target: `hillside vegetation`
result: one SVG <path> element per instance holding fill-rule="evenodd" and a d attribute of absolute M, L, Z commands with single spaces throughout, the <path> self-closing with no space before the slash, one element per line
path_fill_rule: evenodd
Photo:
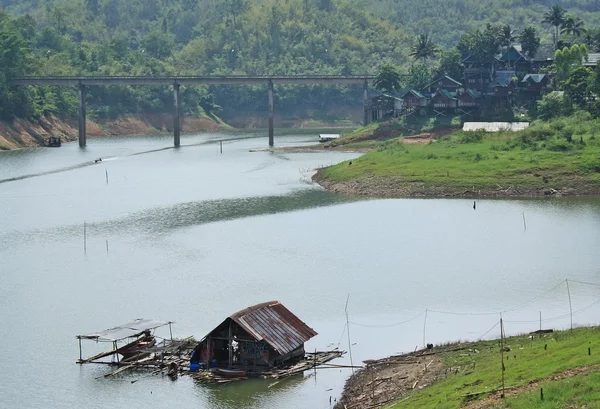
<path fill-rule="evenodd" d="M 8 90 L 6 81 L 16 75 L 28 74 L 49 75 L 178 75 L 355 74 L 375 72 L 382 61 L 401 61 L 407 58 L 409 37 L 406 33 L 349 0 L 330 1 L 318 0 L 261 1 L 229 0 L 218 2 L 207 0 L 138 1 L 122 0 L 0 0 L 0 26 L 0 48 L 7 50 L 0 58 L 0 96 L 5 96 L 0 106 L 0 117 L 39 115 L 43 113 L 73 113 L 76 101 L 74 92 L 53 88 Z M 308 110 L 309 116 L 322 116 L 331 111 L 348 113 L 348 106 L 362 106 L 361 87 L 321 86 L 281 86 L 276 89 L 277 112 L 291 114 Z M 187 87 L 181 91 L 185 114 L 214 113 L 220 110 L 265 112 L 267 105 L 266 88 L 261 86 L 238 87 L 215 86 L 211 87 Z M 97 115 L 117 115 L 122 113 L 163 111 L 172 107 L 172 95 L 168 87 L 89 87 L 89 105 Z"/>
<path fill-rule="evenodd" d="M 544 14 L 550 6 L 557 4 L 566 9 L 575 17 L 579 17 L 583 19 L 588 27 L 600 25 L 600 2 L 587 0 L 431 0 L 381 0 L 370 2 L 370 9 L 377 15 L 405 28 L 409 33 L 429 33 L 435 42 L 439 43 L 445 48 L 452 48 L 464 32 L 483 27 L 485 23 L 500 24 L 507 24 L 518 31 L 528 26 L 540 26 Z M 546 43 L 552 43 L 552 31 L 549 26 L 542 33 L 542 40 Z"/>
<path fill-rule="evenodd" d="M 535 27 L 543 42 L 552 42 L 552 26 L 541 24 L 544 14 L 552 1 L 518 0 L 447 0 L 255 0 L 0 0 L 0 115 L 0 119 L 33 118 L 47 114 L 76 115 L 76 95 L 73 89 L 47 88 L 12 88 L 8 86 L 9 79 L 19 75 L 157 75 L 374 74 L 385 64 L 392 64 L 419 77 L 420 69 L 410 71 L 414 64 L 409 54 L 418 33 L 431 33 L 432 40 L 443 49 L 455 48 L 462 34 L 484 29 L 487 22 L 509 24 L 518 31 L 529 25 Z M 361 109 L 363 90 L 356 86 L 316 86 L 278 86 L 275 95 L 277 112 L 287 118 L 306 117 L 325 119 L 344 118 L 352 108 Z M 263 115 L 268 110 L 265 86 L 197 86 L 182 88 L 183 113 L 191 116 L 248 113 Z M 88 87 L 88 98 L 91 116 L 110 117 L 131 113 L 165 112 L 172 109 L 172 94 L 168 87 L 121 87 Z M 588 30 L 586 36 L 560 36 L 563 40 L 589 43 L 589 51 L 595 51 L 600 45 L 597 27 L 600 23 L 600 3 L 581 0 L 556 0 L 574 16 L 582 18 Z M 428 62 L 435 73 L 452 72 L 456 64 L 456 54 L 439 53 Z"/>

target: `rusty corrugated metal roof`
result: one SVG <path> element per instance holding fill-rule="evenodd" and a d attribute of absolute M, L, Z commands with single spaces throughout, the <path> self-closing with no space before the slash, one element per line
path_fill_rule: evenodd
<path fill-rule="evenodd" d="M 313 329 L 308 326 L 278 301 L 270 301 L 253 306 L 240 311 L 230 316 L 236 323 L 257 340 L 266 342 L 282 355 L 290 352 L 297 348 L 317 334 Z"/>

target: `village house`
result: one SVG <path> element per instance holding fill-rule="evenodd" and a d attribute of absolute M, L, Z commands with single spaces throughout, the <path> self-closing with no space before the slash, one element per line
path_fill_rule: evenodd
<path fill-rule="evenodd" d="M 432 105 L 434 110 L 436 111 L 448 109 L 453 109 L 457 107 L 457 97 L 456 99 L 457 93 L 455 92 L 453 93 L 443 89 L 439 91 L 434 93 L 431 98 Z"/>
<path fill-rule="evenodd" d="M 427 98 L 420 92 L 416 90 L 411 89 L 405 91 L 400 98 L 403 102 L 403 110 L 405 115 L 409 115 L 417 110 L 424 109 L 427 107 L 428 103 Z"/>
<path fill-rule="evenodd" d="M 367 104 L 367 110 L 370 111 L 369 122 L 381 120 L 387 117 L 397 116 L 402 111 L 403 100 L 395 96 L 387 94 L 381 94 L 370 99 Z"/>
<path fill-rule="evenodd" d="M 459 95 L 458 100 L 458 108 L 471 108 L 476 107 L 480 105 L 481 94 L 473 89 L 469 88 Z"/>
<path fill-rule="evenodd" d="M 456 93 L 462 87 L 462 83 L 459 82 L 452 78 L 448 76 L 444 76 L 437 79 L 428 85 L 424 88 L 425 92 L 428 92 L 432 94 L 441 90 L 444 90 L 452 93 Z"/>
<path fill-rule="evenodd" d="M 275 367 L 281 365 L 285 362 L 303 358 L 305 354 L 304 344 L 318 334 L 308 326 L 278 301 L 271 301 L 252 306 L 231 315 L 205 336 L 195 348 L 190 361 L 191 365 L 198 365 L 202 364 L 209 367 L 250 369 L 258 367 Z"/>
<path fill-rule="evenodd" d="M 524 92 L 521 94 L 528 98 L 540 98 L 543 88 L 548 85 L 549 79 L 547 74 L 528 74 L 519 82 L 520 90 Z"/>

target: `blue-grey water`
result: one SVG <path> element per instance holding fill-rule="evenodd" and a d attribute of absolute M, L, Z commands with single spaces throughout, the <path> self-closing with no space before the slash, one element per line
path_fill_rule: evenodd
<path fill-rule="evenodd" d="M 365 200 L 328 193 L 309 181 L 315 168 L 354 158 L 357 154 L 333 152 L 293 153 L 250 152 L 267 146 L 264 132 L 243 134 L 204 134 L 183 137 L 183 148 L 170 150 L 170 137 L 120 137 L 90 140 L 85 151 L 72 142 L 58 149 L 42 148 L 0 153 L 0 326 L 3 336 L 0 381 L 0 407 L 99 408 L 163 407 L 171 405 L 201 408 L 330 408 L 330 398 L 339 398 L 348 370 L 324 370 L 275 382 L 251 381 L 221 386 L 196 384 L 186 376 L 174 381 L 139 371 L 105 379 L 108 368 L 75 365 L 79 350 L 75 335 L 104 329 L 140 317 L 175 321 L 174 336 L 200 338 L 231 313 L 260 302 L 278 299 L 320 334 L 307 344 L 307 350 L 348 347 L 344 307 L 348 296 L 353 363 L 414 349 L 426 342 L 498 337 L 499 312 L 503 312 L 508 334 L 537 330 L 541 311 L 544 327 L 569 328 L 570 310 L 565 279 L 569 279 L 574 325 L 597 324 L 600 310 L 600 199 L 478 200 L 476 211 L 471 200 Z M 316 141 L 316 134 L 277 135 L 277 145 L 299 145 Z M 84 342 L 84 353 L 93 354 L 100 346 Z M 83 224 L 87 228 L 87 255 L 83 247 Z M 337 363 L 350 363 L 348 354 Z M 217 141 L 224 139 L 222 155 Z"/>

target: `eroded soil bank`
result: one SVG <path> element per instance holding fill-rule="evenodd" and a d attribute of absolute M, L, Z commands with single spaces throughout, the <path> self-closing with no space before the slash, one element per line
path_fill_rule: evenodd
<path fill-rule="evenodd" d="M 9 150 L 40 146 L 44 146 L 49 136 L 59 136 L 64 141 L 72 141 L 77 140 L 78 130 L 77 120 L 68 118 L 64 119 L 49 115 L 36 120 L 30 120 L 16 119 L 9 123 L 0 121 L 0 150 Z M 142 114 L 138 115 L 125 116 L 120 118 L 94 121 L 88 120 L 86 124 L 88 138 L 119 135 L 149 135 L 170 133 L 173 129 L 173 120 L 171 114 Z M 182 132 L 218 131 L 229 127 L 224 122 L 207 118 L 186 117 L 182 119 Z"/>
<path fill-rule="evenodd" d="M 383 176 L 371 175 L 345 181 L 332 181 L 323 176 L 322 170 L 318 170 L 312 179 L 328 190 L 334 192 L 365 197 L 382 198 L 431 197 L 445 198 L 460 197 L 517 198 L 555 197 L 568 196 L 600 196 L 600 189 L 596 186 L 591 186 L 574 176 L 568 183 L 541 188 L 534 185 L 524 186 L 502 182 L 504 186 L 498 184 L 494 187 L 481 188 L 476 186 L 472 188 L 468 187 L 458 187 L 440 184 L 436 186 L 422 182 L 409 180 L 401 175 L 393 176 Z"/>
<path fill-rule="evenodd" d="M 450 347 L 439 347 L 429 350 L 423 350 L 412 353 L 375 360 L 364 361 L 365 366 L 357 371 L 347 381 L 341 398 L 336 404 L 335 409 L 367 408 L 378 408 L 395 401 L 400 400 L 410 395 L 412 391 L 424 388 L 440 379 L 444 378 L 448 372 L 443 360 L 437 353 L 467 348 L 467 345 L 454 345 Z"/>

